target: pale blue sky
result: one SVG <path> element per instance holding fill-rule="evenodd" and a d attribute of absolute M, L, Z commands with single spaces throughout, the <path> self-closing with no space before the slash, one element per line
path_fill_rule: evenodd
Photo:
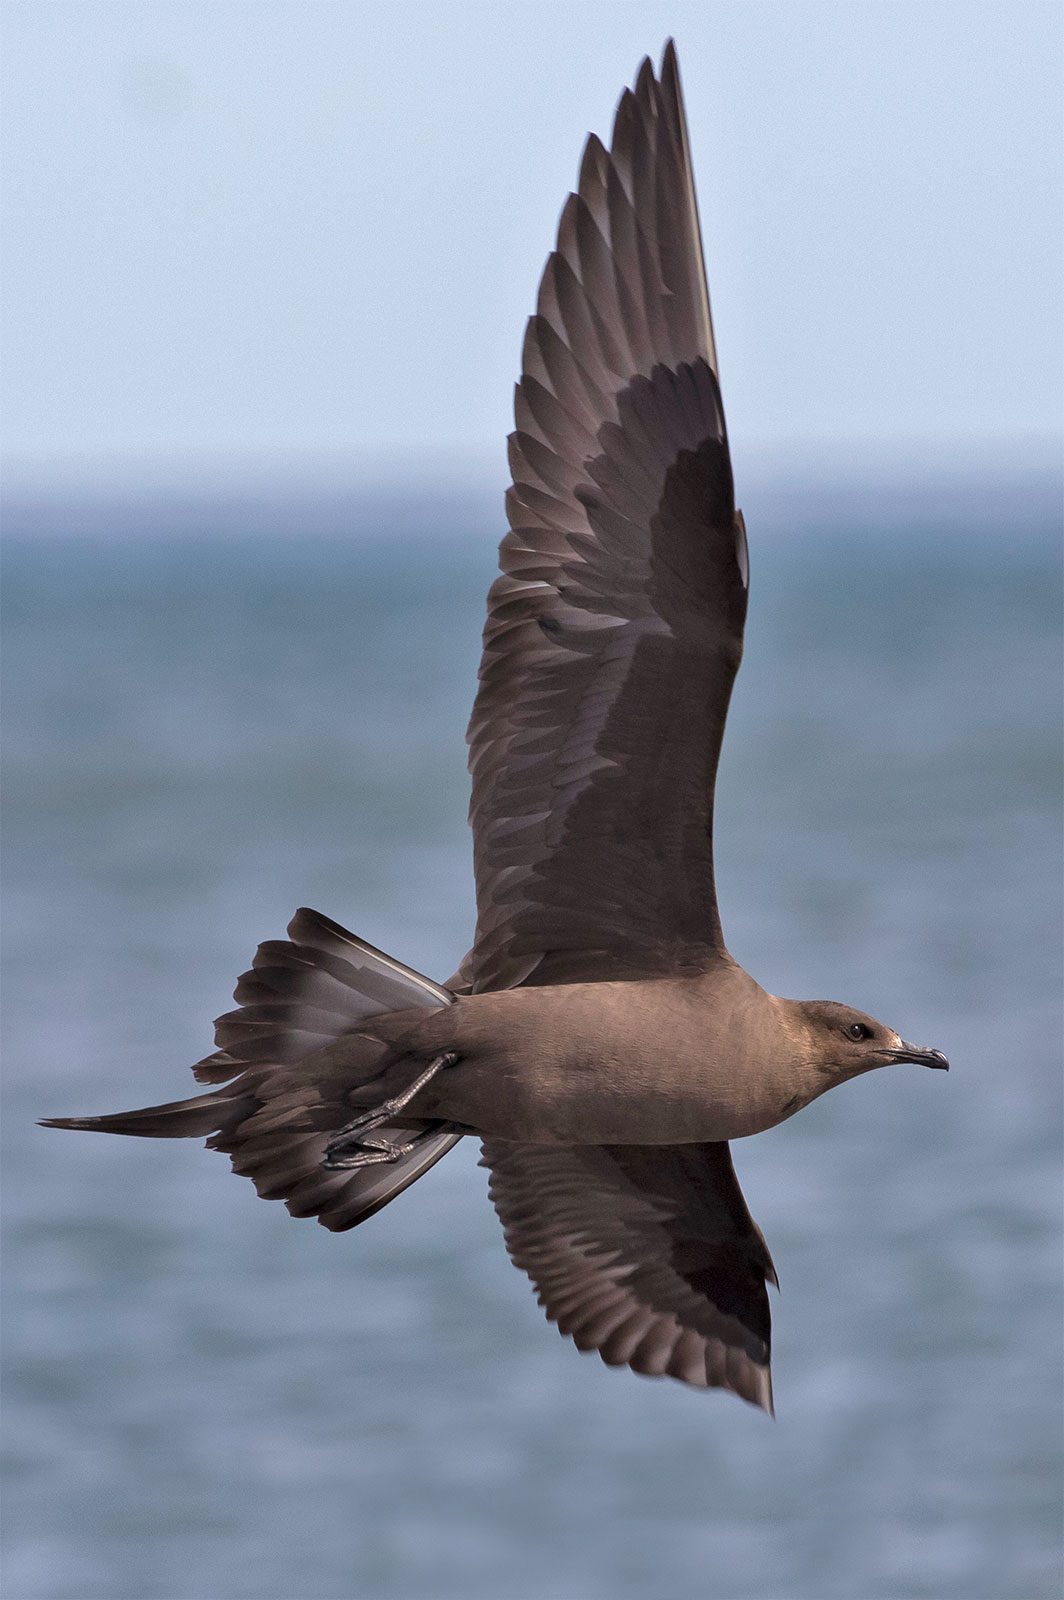
<path fill-rule="evenodd" d="M 616 97 L 644 54 L 676 35 L 685 81 L 729 421 L 738 451 L 821 451 L 840 440 L 856 451 L 917 438 L 980 453 L 988 440 L 1050 434 L 1061 413 L 1061 11 L 1057 4 L 938 0 L 512 3 L 367 4 L 352 0 L 36 0 L 4 4 L 5 306 L 3 431 L 13 476 L 95 472 L 134 464 L 332 461 L 353 474 L 501 460 L 523 325 L 587 129 L 607 133 Z"/>

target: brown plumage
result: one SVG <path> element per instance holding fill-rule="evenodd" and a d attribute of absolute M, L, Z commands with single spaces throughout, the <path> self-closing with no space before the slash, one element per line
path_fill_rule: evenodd
<path fill-rule="evenodd" d="M 895 1060 L 947 1065 L 860 1012 L 829 1002 L 792 1002 L 767 994 L 727 954 L 717 911 L 711 849 L 714 782 L 732 684 L 741 658 L 749 581 L 745 529 L 737 513 L 676 55 L 670 42 L 658 77 L 647 60 L 618 106 L 610 148 L 590 138 L 526 334 L 510 449 L 509 531 L 489 599 L 479 686 L 469 732 L 478 919 L 474 946 L 444 989 L 309 910 L 296 913 L 287 940 L 264 943 L 235 991 L 238 1009 L 217 1020 L 215 1053 L 193 1069 L 201 1082 L 221 1086 L 193 1099 L 115 1116 L 56 1119 L 49 1125 L 151 1136 L 205 1136 L 266 1196 L 337 1231 L 357 1225 L 418 1177 L 466 1133 L 478 1135 L 512 1260 L 530 1275 L 550 1318 L 582 1348 L 636 1371 L 729 1390 L 771 1410 L 768 1250 L 742 1199 L 726 1141 L 778 1124 L 835 1083 Z"/>

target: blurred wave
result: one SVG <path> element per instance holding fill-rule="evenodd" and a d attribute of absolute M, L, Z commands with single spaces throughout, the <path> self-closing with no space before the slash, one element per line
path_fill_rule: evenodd
<path fill-rule="evenodd" d="M 373 501 L 213 498 L 9 505 L 5 555 L 5 764 L 7 1593 L 23 1600 L 499 1600 L 829 1600 L 1030 1600 L 1059 1592 L 1060 1274 L 1060 554 L 1054 495 L 965 480 L 915 495 L 763 494 L 749 510 L 753 572 L 748 647 L 725 743 L 718 822 L 722 911 L 735 955 L 777 992 L 845 998 L 950 1053 L 951 1078 L 905 1069 L 868 1078 L 735 1151 L 739 1173 L 778 1264 L 775 1427 L 733 1401 L 610 1373 L 557 1338 L 508 1261 L 469 1145 L 357 1234 L 335 1238 L 264 1203 L 198 1146 L 62 1136 L 33 1128 L 36 1115 L 122 1108 L 178 1095 L 257 940 L 279 934 L 295 905 L 309 902 L 438 978 L 453 970 L 473 927 L 463 742 L 494 540 L 481 501 L 416 493 Z"/>

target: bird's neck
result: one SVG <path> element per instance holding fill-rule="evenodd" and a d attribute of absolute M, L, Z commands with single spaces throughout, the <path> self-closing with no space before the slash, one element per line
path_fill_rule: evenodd
<path fill-rule="evenodd" d="M 825 1068 L 821 1054 L 817 1049 L 799 1002 L 775 995 L 766 995 L 771 1007 L 766 1014 L 767 1028 L 761 1036 L 762 1070 L 783 1110 L 780 1120 L 791 1115 L 825 1092 L 836 1080 Z"/>

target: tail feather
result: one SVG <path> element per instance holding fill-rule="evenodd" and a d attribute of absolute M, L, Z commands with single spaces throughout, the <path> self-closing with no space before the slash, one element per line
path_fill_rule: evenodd
<path fill-rule="evenodd" d="M 351 967 L 359 993 L 380 998 L 375 1011 L 398 1010 L 418 1001 L 412 995 L 421 995 L 421 1004 L 432 1003 L 423 997 L 434 997 L 438 1003 L 451 1003 L 455 997 L 450 991 L 351 933 L 322 915 L 307 908 L 299 908 L 286 930 L 295 945 L 337 956 Z"/>
<path fill-rule="evenodd" d="M 238 1121 L 254 1109 L 255 1102 L 252 1096 L 243 1094 L 224 1095 L 211 1094 L 171 1103 L 121 1113 L 93 1116 L 40 1119 L 40 1126 L 84 1131 L 97 1131 L 147 1137 L 204 1137 L 215 1134 L 226 1125 Z"/>
<path fill-rule="evenodd" d="M 452 1004 L 453 994 L 311 910 L 300 909 L 289 924 L 289 941 L 266 941 L 258 947 L 251 969 L 240 977 L 234 995 L 239 1007 L 216 1020 L 216 1051 L 192 1068 L 201 1083 L 226 1085 L 192 1099 L 112 1115 L 44 1119 L 43 1126 L 154 1137 L 205 1137 L 209 1147 L 229 1154 L 234 1172 L 251 1179 L 262 1198 L 283 1199 L 294 1216 L 314 1216 L 333 1232 L 353 1227 L 381 1208 L 435 1163 L 461 1137 L 445 1124 L 388 1128 L 389 1135 L 414 1147 L 396 1162 L 354 1171 L 328 1171 L 323 1165 L 326 1142 L 352 1115 L 351 1089 L 377 1075 L 383 1047 L 373 1040 L 353 1041 L 342 1070 L 308 1060 L 342 1035 L 357 1034 L 359 1025 L 372 1015 Z"/>
<path fill-rule="evenodd" d="M 289 924 L 290 941 L 267 941 L 259 946 L 250 970 L 240 976 L 234 994 L 240 1008 L 216 1018 L 214 1039 L 219 1049 L 193 1069 L 200 1081 L 220 1082 L 254 1062 L 292 1064 L 328 1045 L 368 1017 L 418 1006 L 450 1003 L 451 993 L 315 912 L 302 907 Z"/>
<path fill-rule="evenodd" d="M 201 1083 L 226 1083 L 243 1069 L 245 1064 L 241 1062 L 224 1050 L 218 1050 L 193 1065 L 192 1072 L 197 1081 Z"/>

